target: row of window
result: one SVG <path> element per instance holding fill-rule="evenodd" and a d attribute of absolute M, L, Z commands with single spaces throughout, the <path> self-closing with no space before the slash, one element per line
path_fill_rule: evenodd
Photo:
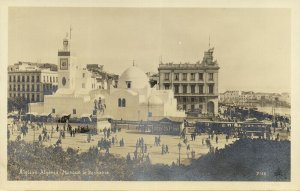
<path fill-rule="evenodd" d="M 191 104 L 190 106 L 190 110 L 189 108 L 188 111 L 195 111 L 196 110 L 195 105 Z M 187 111 L 187 106 L 188 105 L 183 104 L 182 107 L 183 110 Z M 199 105 L 198 111 L 201 113 L 203 109 L 202 105 Z"/>
<path fill-rule="evenodd" d="M 24 83 L 21 87 L 21 85 L 17 85 L 17 87 L 14 83 L 14 85 L 9 85 L 9 91 L 35 91 L 39 92 L 40 90 L 40 84 L 35 85 L 33 84 L 32 83 L 31 88 L 30 90 L 30 85 L 27 85 L 25 90 L 25 86 Z M 57 88 L 57 86 L 56 85 L 48 84 L 43 84 L 43 89 L 44 91 L 53 90 Z M 36 86 L 36 90 L 35 88 Z"/>
<path fill-rule="evenodd" d="M 42 101 L 40 98 L 40 94 L 35 94 L 37 95 L 33 94 L 31 94 L 27 93 L 29 94 L 21 93 L 23 94 L 17 93 L 19 94 L 13 93 L 15 94 L 10 93 L 9 96 L 10 97 L 21 97 L 27 99 L 27 101 L 33 101 L 31 102 L 38 101 L 36 102 Z"/>
<path fill-rule="evenodd" d="M 190 90 L 189 94 L 190 93 L 194 94 L 195 93 L 204 94 L 204 85 L 198 85 L 199 88 L 197 93 L 195 90 L 197 89 L 195 89 L 196 85 L 190 85 Z M 177 94 L 181 93 L 186 94 L 188 93 L 187 90 L 187 86 L 189 85 L 182 85 L 182 92 L 179 92 L 179 85 L 174 85 L 174 93 Z M 208 92 L 209 94 L 213 94 L 214 92 L 214 84 L 209 84 L 208 87 Z M 170 84 L 165 84 L 165 89 L 170 89 Z"/>
<path fill-rule="evenodd" d="M 196 73 L 191 73 L 189 74 L 190 76 L 189 80 L 191 81 L 195 81 L 196 79 Z M 188 73 L 182 73 L 181 72 L 182 75 L 181 80 L 183 81 L 187 81 L 188 77 Z M 179 74 L 181 73 L 176 73 L 174 73 L 174 81 L 179 81 L 181 75 Z M 209 81 L 213 81 L 214 77 L 214 73 L 208 73 L 208 79 Z M 203 81 L 204 77 L 204 74 L 202 73 L 198 73 L 198 79 L 199 81 Z M 169 81 L 170 79 L 170 73 L 163 73 L 165 74 L 164 79 L 165 81 Z"/>
<path fill-rule="evenodd" d="M 203 103 L 204 101 L 204 99 L 200 97 L 177 97 L 177 102 L 180 103 L 184 102 L 184 103 L 188 102 L 195 103 Z"/>
<path fill-rule="evenodd" d="M 31 81 L 30 79 L 30 75 L 25 76 L 23 75 L 24 76 L 16 75 L 18 76 L 14 75 L 9 75 L 9 82 L 40 82 L 40 76 L 31 76 Z M 54 82 L 58 82 L 58 77 L 50 76 L 43 76 L 43 82 L 49 82 L 47 83 L 51 82 L 50 83 Z"/>

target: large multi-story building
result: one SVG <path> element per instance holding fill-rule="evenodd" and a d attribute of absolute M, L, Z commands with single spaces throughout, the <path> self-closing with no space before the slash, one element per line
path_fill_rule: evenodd
<path fill-rule="evenodd" d="M 19 62 L 13 65 L 8 66 L 8 98 L 22 97 L 29 102 L 44 102 L 44 96 L 53 94 L 57 90 L 58 82 L 57 69 L 56 65 L 47 63 L 43 64 L 39 63 L 23 62 Z"/>
<path fill-rule="evenodd" d="M 218 111 L 218 75 L 219 67 L 217 61 L 213 60 L 213 53 L 214 49 L 210 48 L 209 50 L 205 52 L 202 62 L 198 61 L 197 63 L 193 64 L 188 63 L 182 64 L 164 63 L 166 64 L 161 63 L 158 68 L 159 74 L 159 89 L 172 89 L 177 99 L 178 107 L 186 111 L 197 112 L 205 114 L 216 114 Z"/>

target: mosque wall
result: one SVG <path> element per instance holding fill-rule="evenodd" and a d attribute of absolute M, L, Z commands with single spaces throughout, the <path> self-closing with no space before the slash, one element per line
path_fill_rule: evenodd
<path fill-rule="evenodd" d="M 92 114 L 93 109 L 94 105 L 93 101 L 84 102 L 83 97 L 56 97 L 50 96 L 46 98 L 45 97 L 44 108 L 44 112 L 47 113 L 52 113 L 60 115 L 65 114 L 69 115 L 70 114 L 74 117 L 81 117 L 81 115 L 86 114 Z"/>

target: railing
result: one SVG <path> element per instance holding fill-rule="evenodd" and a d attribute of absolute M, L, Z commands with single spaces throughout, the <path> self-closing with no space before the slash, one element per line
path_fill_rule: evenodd
<path fill-rule="evenodd" d="M 196 64 L 187 63 L 183 64 L 178 64 L 169 63 L 165 64 L 159 64 L 159 69 L 177 68 L 193 68 L 191 69 L 198 68 L 217 68 L 215 69 L 219 68 L 217 64 L 215 62 L 214 65 L 212 65 L 204 66 L 204 65 L 199 63 L 198 65 L 198 63 Z"/>

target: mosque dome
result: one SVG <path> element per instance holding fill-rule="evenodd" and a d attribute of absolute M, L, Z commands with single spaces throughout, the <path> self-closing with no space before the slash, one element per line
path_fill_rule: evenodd
<path fill-rule="evenodd" d="M 118 86 L 118 88 L 131 89 L 141 89 L 145 87 L 145 86 L 149 86 L 149 80 L 145 73 L 142 70 L 135 66 L 132 66 L 124 71 L 121 75 L 119 79 Z"/>
<path fill-rule="evenodd" d="M 163 104 L 163 103 L 162 99 L 158 96 L 151 96 L 149 99 L 149 104 L 152 105 L 159 105 Z"/>

